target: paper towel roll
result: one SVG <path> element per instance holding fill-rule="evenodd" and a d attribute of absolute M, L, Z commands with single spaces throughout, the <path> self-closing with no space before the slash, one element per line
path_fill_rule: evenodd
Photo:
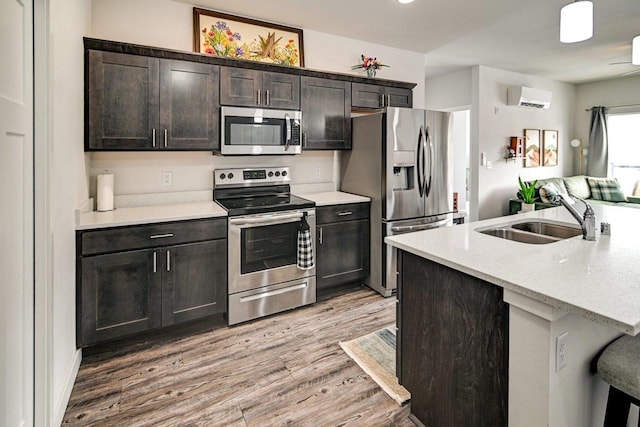
<path fill-rule="evenodd" d="M 114 186 L 114 175 L 112 174 L 97 175 L 97 211 L 109 211 L 114 209 L 114 194 L 113 190 Z"/>

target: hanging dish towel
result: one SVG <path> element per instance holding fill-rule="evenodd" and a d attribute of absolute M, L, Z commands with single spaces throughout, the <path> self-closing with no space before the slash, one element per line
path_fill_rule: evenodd
<path fill-rule="evenodd" d="M 300 269 L 307 270 L 314 267 L 313 251 L 310 230 L 310 228 L 306 220 L 306 214 L 304 214 L 300 222 L 300 227 L 298 232 L 297 245 L 297 267 Z"/>

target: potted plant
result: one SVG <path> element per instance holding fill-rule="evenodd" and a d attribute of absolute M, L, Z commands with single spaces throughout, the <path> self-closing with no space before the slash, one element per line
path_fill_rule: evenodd
<path fill-rule="evenodd" d="M 518 180 L 520 188 L 519 193 L 522 203 L 521 212 L 530 212 L 535 210 L 535 198 L 536 200 L 535 192 L 536 188 L 537 180 L 536 180 L 531 183 L 523 182 L 519 175 Z"/>

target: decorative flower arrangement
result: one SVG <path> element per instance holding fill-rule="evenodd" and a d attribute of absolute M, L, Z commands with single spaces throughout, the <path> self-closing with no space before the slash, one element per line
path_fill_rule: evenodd
<path fill-rule="evenodd" d="M 376 57 L 372 57 L 361 55 L 362 63 L 351 67 L 352 70 L 365 69 L 368 77 L 374 77 L 378 69 L 382 67 L 388 67 L 388 65 L 383 64 L 378 61 Z"/>
<path fill-rule="evenodd" d="M 269 33 L 266 38 L 259 36 L 260 40 L 254 40 L 249 42 L 243 41 L 240 33 L 232 31 L 225 21 L 219 21 L 214 25 L 202 29 L 202 41 L 205 53 L 211 55 L 265 61 L 285 65 L 296 65 L 299 60 L 298 50 L 292 38 L 282 48 L 279 44 L 281 38 L 275 39 L 275 31 L 273 34 Z"/>

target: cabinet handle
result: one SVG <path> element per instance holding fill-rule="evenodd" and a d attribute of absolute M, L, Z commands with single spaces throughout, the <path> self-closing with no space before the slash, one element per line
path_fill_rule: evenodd
<path fill-rule="evenodd" d="M 167 145 L 168 133 L 167 129 L 164 129 L 164 147 L 167 148 Z"/>
<path fill-rule="evenodd" d="M 346 216 L 351 215 L 354 213 L 351 211 L 346 211 L 342 212 L 340 212 L 339 211 L 338 216 Z"/>
<path fill-rule="evenodd" d="M 152 147 L 155 148 L 156 146 L 156 130 L 154 127 L 152 130 Z"/>
<path fill-rule="evenodd" d="M 266 105 L 270 105 L 270 91 L 268 90 L 266 90 Z"/>
<path fill-rule="evenodd" d="M 381 94 L 380 97 L 380 101 L 381 107 L 384 107 L 385 105 L 385 99 L 384 94 Z"/>
<path fill-rule="evenodd" d="M 319 229 L 319 244 L 322 245 L 323 243 L 323 229 L 321 226 Z"/>
<path fill-rule="evenodd" d="M 391 106 L 390 95 L 387 95 L 387 101 L 386 105 L 387 107 Z"/>
<path fill-rule="evenodd" d="M 261 89 L 258 89 L 257 92 L 257 105 L 261 105 Z"/>
<path fill-rule="evenodd" d="M 175 235 L 172 233 L 167 233 L 165 234 L 152 235 L 151 234 L 150 239 L 154 239 L 163 238 L 173 237 Z"/>
<path fill-rule="evenodd" d="M 308 134 L 304 133 L 302 135 L 302 143 L 303 147 L 306 147 L 307 145 L 307 135 Z"/>
<path fill-rule="evenodd" d="M 170 250 L 167 250 L 166 254 L 167 272 L 170 272 L 171 270 L 171 261 Z"/>
<path fill-rule="evenodd" d="M 153 257 L 153 273 L 156 273 L 157 271 L 157 254 L 154 250 Z"/>

